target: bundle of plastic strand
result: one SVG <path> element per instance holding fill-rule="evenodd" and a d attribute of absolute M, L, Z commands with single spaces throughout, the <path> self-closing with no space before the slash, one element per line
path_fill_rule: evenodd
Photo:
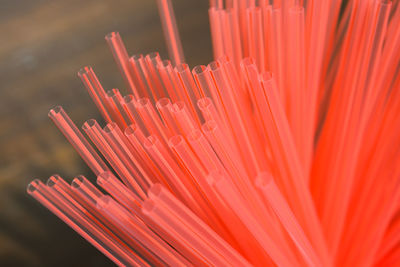
<path fill-rule="evenodd" d="M 315 136 L 318 145 L 314 157 L 311 187 L 332 254 L 339 254 L 338 250 L 345 242 L 354 249 L 364 247 L 355 245 L 356 238 L 352 236 L 361 221 L 368 224 L 363 212 L 371 205 L 363 203 L 373 187 L 373 174 L 369 172 L 370 181 L 366 176 L 366 170 L 361 168 L 369 165 L 373 146 L 385 153 L 385 148 L 373 143 L 377 138 L 377 133 L 372 133 L 382 129 L 385 108 L 393 108 L 392 112 L 396 112 L 396 72 L 398 68 L 399 34 L 398 25 L 400 16 L 398 2 L 384 1 L 325 1 L 306 1 L 305 17 L 299 0 L 282 7 L 277 1 L 270 5 L 265 1 L 259 1 L 258 6 L 251 1 L 246 4 L 236 1 L 226 1 L 225 6 L 217 1 L 212 3 L 209 13 L 215 57 L 227 54 L 235 59 L 235 53 L 229 47 L 231 42 L 245 55 L 255 54 L 255 63 L 261 70 L 267 66 L 278 76 L 284 76 L 284 81 L 279 87 L 286 103 L 286 111 L 298 151 L 307 169 L 307 159 L 313 144 L 307 138 Z M 281 51 L 273 45 L 281 41 L 283 37 L 287 44 L 280 47 L 284 50 L 283 68 L 275 64 L 276 58 L 281 56 Z M 387 142 L 393 145 L 393 153 L 399 148 L 394 134 L 383 135 Z M 254 23 L 261 8 L 263 27 L 263 38 L 259 37 L 258 23 Z M 396 210 L 387 213 L 388 217 L 385 221 L 380 216 L 374 217 L 381 222 L 381 232 Z M 387 187 L 393 189 L 390 196 L 396 196 L 398 190 L 397 179 L 391 179 L 391 183 Z M 320 106 L 320 125 L 313 123 L 310 129 L 308 119 L 317 120 L 313 113 L 318 112 Z M 230 34 L 236 31 L 237 23 L 242 30 L 240 38 L 233 39 Z M 285 17 L 274 25 L 274 12 Z M 259 51 L 255 50 L 260 40 L 264 40 L 264 48 Z M 226 18 L 231 13 L 236 14 L 237 19 L 230 20 Z M 223 33 L 218 34 L 224 22 L 228 25 Z M 356 240 L 361 244 L 365 238 L 365 232 Z M 343 254 L 342 263 L 350 260 L 347 254 Z M 395 161 L 379 169 L 384 170 L 397 162 Z M 360 213 L 346 210 L 355 206 Z M 306 72 L 299 71 L 304 64 L 306 64 Z M 396 154 L 391 154 L 386 159 L 396 158 Z M 396 173 L 390 173 L 388 177 L 395 177 Z M 264 64 L 260 57 L 264 52 Z M 313 131 L 317 127 L 315 134 L 306 131 Z M 307 86 L 302 90 L 304 82 Z M 377 193 L 376 201 L 380 200 Z"/>
<path fill-rule="evenodd" d="M 107 124 L 103 129 L 94 119 L 84 123 L 83 129 L 102 156 L 96 152 L 60 106 L 52 110 L 48 114 L 97 177 L 97 182 L 109 195 L 103 194 L 83 176 L 77 176 L 70 186 L 58 176 L 52 176 L 46 186 L 36 179 L 28 187 L 28 192 L 116 263 L 122 266 L 172 265 L 227 266 L 271 265 L 286 266 L 390 266 L 398 260 L 400 187 L 399 96 L 400 77 L 397 73 L 400 57 L 399 3 L 387 1 L 286 1 L 210 1 L 209 13 L 215 60 L 206 66 L 196 66 L 191 72 L 184 59 L 171 1 L 159 0 L 158 5 L 171 60 L 162 60 L 158 53 L 130 57 L 118 33 L 111 33 L 105 37 L 130 93 L 124 96 L 115 88 L 106 93 L 90 66 L 83 68 L 78 74 Z"/>

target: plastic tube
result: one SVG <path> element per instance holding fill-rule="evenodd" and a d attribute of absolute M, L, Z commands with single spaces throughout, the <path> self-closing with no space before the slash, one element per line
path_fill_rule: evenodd
<path fill-rule="evenodd" d="M 139 94 L 136 88 L 129 64 L 129 57 L 126 49 L 118 32 L 112 32 L 107 34 L 105 38 L 113 55 L 114 59 L 117 64 L 120 71 L 125 81 L 129 88 L 133 93 L 137 100 L 139 98 Z"/>
<path fill-rule="evenodd" d="M 287 98 L 288 104 L 288 117 L 294 139 L 302 165 L 305 171 L 307 182 L 309 175 L 309 168 L 311 167 L 312 147 L 308 142 L 304 126 L 305 122 L 303 121 L 310 119 L 307 115 L 306 110 L 307 93 L 305 85 L 305 42 L 304 19 L 304 8 L 297 6 L 289 8 L 287 18 L 288 29 L 287 34 L 287 62 L 286 66 L 287 76 L 286 75 L 288 89 L 289 93 Z"/>
<path fill-rule="evenodd" d="M 204 201 L 197 188 L 194 183 L 193 179 L 188 173 L 181 169 L 181 167 L 174 156 L 160 143 L 158 139 L 151 135 L 146 141 L 144 145 L 149 154 L 165 176 L 163 182 L 174 190 L 177 196 L 190 208 L 203 219 L 207 221 L 207 216 L 202 207 Z"/>
<path fill-rule="evenodd" d="M 158 8 L 165 38 L 168 49 L 169 56 L 171 59 L 174 65 L 178 65 L 185 62 L 184 55 L 181 42 L 179 35 L 177 26 L 175 16 L 172 5 L 172 2 L 169 0 L 157 0 Z"/>
<path fill-rule="evenodd" d="M 85 122 L 82 128 L 101 152 L 127 186 L 141 198 L 143 199 L 145 198 L 145 194 L 142 188 L 140 187 L 135 178 L 130 172 L 124 164 L 120 157 L 115 153 L 110 145 L 105 138 L 102 130 L 96 121 L 92 119 Z"/>
<path fill-rule="evenodd" d="M 237 14 L 237 10 L 233 8 L 226 10 L 226 16 L 227 24 L 229 25 L 231 33 L 232 39 L 232 45 L 233 55 L 231 56 L 231 60 L 235 61 L 235 66 L 239 69 L 240 63 L 241 58 L 242 60 L 242 49 L 240 37 L 240 33 L 239 22 Z"/>
<path fill-rule="evenodd" d="M 104 196 L 98 201 L 97 207 L 102 211 L 109 215 L 110 217 L 119 228 L 128 234 L 138 242 L 137 247 L 138 251 L 146 252 L 148 261 L 149 260 L 155 265 L 166 264 L 172 266 L 187 266 L 191 264 L 179 254 L 164 241 L 160 237 L 155 234 L 140 221 L 136 218 L 128 213 L 124 208 L 108 196 Z"/>
<path fill-rule="evenodd" d="M 257 146 L 257 140 L 250 140 L 250 136 L 247 132 L 247 128 L 244 124 L 241 112 L 237 105 L 235 96 L 232 94 L 233 90 L 229 83 L 223 68 L 220 63 L 217 61 L 209 64 L 208 67 L 210 70 L 215 84 L 216 92 L 223 100 L 223 105 L 224 112 L 222 116 L 227 118 L 231 129 L 235 137 L 235 141 L 238 145 L 242 157 L 246 165 L 248 173 L 253 177 L 252 172 L 259 170 L 261 167 L 257 159 L 261 159 L 260 155 L 256 153 L 260 151 L 255 150 L 253 146 Z"/>
<path fill-rule="evenodd" d="M 222 171 L 226 169 L 223 166 L 215 152 L 204 136 L 200 130 L 195 129 L 186 137 L 191 146 L 198 156 L 199 160 L 201 160 L 203 166 L 206 168 L 207 172 L 218 170 Z"/>
<path fill-rule="evenodd" d="M 264 196 L 268 201 L 279 218 L 289 235 L 300 252 L 304 260 L 308 266 L 323 266 L 319 259 L 314 249 L 311 245 L 308 239 L 293 213 L 292 212 L 284 197 L 274 182 L 270 174 L 263 173 L 258 175 L 256 182 L 258 187 L 262 192 Z"/>
<path fill-rule="evenodd" d="M 82 195 L 87 199 L 94 205 L 96 204 L 97 200 L 103 196 L 103 193 L 101 192 L 82 175 L 78 175 L 80 176 L 75 177 L 72 182 L 71 185 L 72 190 L 74 190 L 78 192 Z"/>
<path fill-rule="evenodd" d="M 93 71 L 91 67 L 83 67 L 78 73 L 78 74 L 90 95 L 92 99 L 96 105 L 102 116 L 106 122 L 112 122 L 111 115 L 109 109 L 109 104 L 107 100 L 107 96 L 97 77 Z"/>
<path fill-rule="evenodd" d="M 327 249 L 326 249 L 321 227 L 311 197 L 310 193 L 305 181 L 303 169 L 301 167 L 298 156 L 285 115 L 284 110 L 281 104 L 273 77 L 268 73 L 264 73 L 261 77 L 261 81 L 271 114 L 272 126 L 274 123 L 279 137 L 275 142 L 280 143 L 282 147 L 274 153 L 281 153 L 283 157 L 282 162 L 286 162 L 287 170 L 289 173 L 287 177 L 291 177 L 290 181 L 293 183 L 291 191 L 293 193 L 292 204 L 291 202 L 292 208 L 297 211 L 298 218 L 315 247 L 319 249 L 323 259 L 323 261 L 328 259 Z M 292 207 L 301 204 L 296 210 Z M 294 199 L 298 197 L 298 201 Z"/>
<path fill-rule="evenodd" d="M 217 179 L 214 185 L 216 189 L 226 202 L 246 226 L 247 228 L 253 236 L 263 248 L 264 250 L 272 259 L 278 266 L 293 266 L 294 263 L 294 259 L 290 259 L 287 254 L 284 255 L 277 245 L 270 237 L 259 223 L 255 217 L 251 214 L 248 208 L 244 203 L 246 203 L 231 185 L 224 179 L 218 179 L 217 175 L 212 176 Z"/>
<path fill-rule="evenodd" d="M 186 135 L 192 131 L 194 129 L 198 128 L 199 126 L 188 111 L 184 102 L 180 101 L 181 102 L 174 103 L 171 108 L 171 111 L 176 123 L 180 130 L 184 135 Z"/>
<path fill-rule="evenodd" d="M 201 163 L 197 157 L 192 151 L 182 136 L 175 136 L 170 139 L 170 145 L 178 156 L 179 157 L 179 161 L 183 163 L 182 165 L 186 168 L 194 179 L 193 179 L 197 187 L 201 193 L 204 203 L 201 207 L 207 215 L 208 222 L 210 226 L 224 238 L 227 240 L 231 240 L 230 236 L 218 215 L 218 212 L 215 208 L 213 201 L 215 198 L 213 190 L 210 187 L 206 180 L 207 174 L 204 168 Z"/>
<path fill-rule="evenodd" d="M 38 180 L 35 180 L 29 184 L 27 189 L 28 193 L 32 196 L 66 223 L 79 234 L 88 241 L 119 266 L 124 266 L 128 265 L 137 266 L 150 266 L 133 252 L 127 251 L 118 243 L 114 240 L 109 238 L 92 222 L 88 220 L 77 210 L 66 204 L 54 195 L 51 190 Z"/>
<path fill-rule="evenodd" d="M 141 214 L 140 209 L 142 205 L 142 200 L 117 179 L 112 173 L 108 171 L 100 174 L 97 178 L 97 184 L 99 185 L 107 192 L 112 196 L 120 203 L 123 205 L 134 214 L 140 218 L 141 218 Z"/>
<path fill-rule="evenodd" d="M 132 122 L 128 116 L 126 115 L 124 110 L 121 104 L 122 99 L 123 99 L 121 94 L 118 89 L 114 88 L 114 89 L 108 91 L 107 94 L 108 101 L 111 108 L 113 112 L 113 121 L 114 121 L 123 129 L 125 129 L 128 125 L 132 123 Z M 107 123 L 111 123 L 113 122 L 109 122 Z"/>
<path fill-rule="evenodd" d="M 173 135 L 179 134 L 180 132 L 172 113 L 172 104 L 169 98 L 163 98 L 156 102 L 156 107 L 164 123 L 169 130 L 169 132 Z M 169 139 L 172 136 L 168 136 Z"/>
<path fill-rule="evenodd" d="M 137 58 L 144 57 L 141 55 L 135 55 L 130 58 L 129 57 L 128 63 L 131 70 L 131 74 L 133 79 L 134 79 L 135 86 L 137 87 L 138 96 L 134 96 L 136 100 L 142 97 L 149 97 L 150 95 L 149 96 L 150 89 L 149 89 L 139 62 Z"/>
<path fill-rule="evenodd" d="M 145 55 L 145 60 L 147 72 L 148 73 L 147 82 L 152 85 L 151 88 L 153 88 L 154 96 L 153 98 L 155 102 L 156 101 L 161 98 L 166 97 L 166 93 L 167 93 L 163 85 L 158 68 L 156 67 L 162 63 L 162 61 L 158 53 L 154 52 L 149 54 Z"/>
<path fill-rule="evenodd" d="M 176 102 L 180 100 L 184 101 L 184 97 L 179 94 L 183 91 L 177 88 L 179 85 L 176 80 L 177 78 L 175 73 L 169 60 L 164 60 L 161 62 L 156 66 L 158 71 L 160 75 L 160 77 L 166 90 L 166 97 L 168 97 L 174 102 Z"/>
<path fill-rule="evenodd" d="M 148 130 L 142 119 L 136 109 L 136 105 L 137 101 L 134 97 L 133 95 L 126 95 L 121 102 L 121 103 L 126 114 L 129 118 L 132 123 L 131 125 L 135 125 L 141 129 L 144 133 L 146 135 L 148 135 Z"/>
<path fill-rule="evenodd" d="M 125 166 L 129 170 L 145 193 L 149 187 L 152 183 L 150 176 L 142 166 L 142 162 L 140 162 L 136 159 L 136 155 L 133 154 L 134 149 L 121 131 L 119 127 L 114 123 L 110 123 L 105 126 L 103 130 L 104 135 L 113 150 L 119 157 Z"/>
<path fill-rule="evenodd" d="M 221 14 L 218 9 L 214 7 L 210 7 L 208 11 L 209 17 L 209 21 L 211 29 L 212 40 L 213 44 L 213 49 L 214 59 L 216 59 L 220 57 L 224 54 L 224 43 L 223 34 L 220 15 Z"/>
<path fill-rule="evenodd" d="M 106 165 L 95 151 L 81 133 L 76 126 L 65 112 L 61 106 L 57 106 L 49 111 L 48 115 L 76 150 L 89 167 L 94 173 L 96 175 L 105 171 L 109 170 Z"/>
<path fill-rule="evenodd" d="M 165 127 L 161 121 L 159 116 L 155 110 L 149 99 L 145 98 L 143 98 L 138 100 L 135 106 L 137 111 L 139 114 L 143 122 L 146 126 L 150 134 L 154 134 L 158 136 L 162 142 L 167 143 L 168 138 L 169 137 L 166 137 L 171 135 L 172 134 L 168 133 L 168 128 Z"/>
<path fill-rule="evenodd" d="M 92 220 L 101 224 L 103 229 L 112 237 L 125 246 L 135 250 L 135 252 L 140 252 L 141 257 L 145 258 L 148 263 L 155 264 L 160 264 L 158 259 L 157 259 L 151 254 L 138 247 L 140 245 L 135 238 L 130 237 L 111 216 L 97 207 L 99 203 L 105 196 L 87 180 L 82 176 L 74 179 L 71 185 L 73 193 L 72 195 L 76 201 L 86 209 L 86 214 L 91 216 Z M 144 226 L 143 222 L 137 219 L 136 218 L 137 227 Z M 61 181 L 54 181 L 55 184 L 59 184 Z"/>
<path fill-rule="evenodd" d="M 226 260 L 206 243 L 181 221 L 178 214 L 175 213 L 162 204 L 150 199 L 145 201 L 142 210 L 144 214 L 157 228 L 156 230 L 162 230 L 158 233 L 174 247 L 178 249 L 187 258 L 196 266 L 212 265 L 217 266 L 231 266 L 227 260 Z"/>
<path fill-rule="evenodd" d="M 149 197 L 155 201 L 155 202 L 159 201 L 169 208 L 172 211 L 179 215 L 182 221 L 195 233 L 216 250 L 227 259 L 231 260 L 234 266 L 249 266 L 249 263 L 236 251 L 219 236 L 209 227 L 187 208 L 167 190 L 159 184 L 155 184 L 149 191 Z"/>

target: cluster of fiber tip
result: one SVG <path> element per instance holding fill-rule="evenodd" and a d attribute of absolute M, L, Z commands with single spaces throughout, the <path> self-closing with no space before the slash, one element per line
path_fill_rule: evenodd
<path fill-rule="evenodd" d="M 158 0 L 161 19 L 171 60 L 162 60 L 157 53 L 129 57 L 118 32 L 105 37 L 130 93 L 123 97 L 118 89 L 105 91 L 91 67 L 84 67 L 78 74 L 106 123 L 103 129 L 94 119 L 86 121 L 82 128 L 88 138 L 79 130 L 61 107 L 51 109 L 49 116 L 92 170 L 102 191 L 80 174 L 69 185 L 58 175 L 51 176 L 45 185 L 38 179 L 29 184 L 27 192 L 50 210 L 119 266 L 395 266 L 399 266 L 400 258 L 400 137 L 400 12 L 399 1 L 361 0 L 256 1 L 250 0 L 211 1 L 209 13 L 215 62 L 190 69 L 185 63 L 172 7 L 169 0 Z"/>

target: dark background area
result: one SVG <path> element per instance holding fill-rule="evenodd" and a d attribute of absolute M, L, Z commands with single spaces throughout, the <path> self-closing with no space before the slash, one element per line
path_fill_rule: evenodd
<path fill-rule="evenodd" d="M 164 59 L 168 57 L 155 0 L 12 0 L 0 0 L 0 18 L 0 158 L 0 266 L 113 266 L 110 261 L 71 229 L 27 194 L 26 187 L 31 180 L 38 178 L 44 181 L 53 174 L 58 173 L 69 182 L 77 174 L 84 174 L 94 183 L 95 178 L 71 146 L 46 115 L 49 109 L 61 104 L 78 126 L 91 117 L 101 121 L 99 114 L 77 75 L 78 70 L 85 65 L 92 66 L 106 90 L 113 88 L 120 88 L 122 92 L 127 92 L 103 36 L 112 31 L 119 31 L 130 55 L 158 51 Z M 192 67 L 199 64 L 207 64 L 212 58 L 207 9 L 209 1 L 189 0 L 173 0 L 174 7 L 187 62 Z"/>

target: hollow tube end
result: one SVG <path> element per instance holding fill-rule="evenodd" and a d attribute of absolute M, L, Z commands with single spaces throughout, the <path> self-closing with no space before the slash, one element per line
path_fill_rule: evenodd
<path fill-rule="evenodd" d="M 27 187 L 27 193 L 30 194 L 34 193 L 37 190 L 39 186 L 42 182 L 38 179 L 35 179 L 29 183 Z"/>
<path fill-rule="evenodd" d="M 93 128 L 97 123 L 98 122 L 94 119 L 90 119 L 88 120 L 83 124 L 82 128 L 83 130 L 87 130 Z"/>
<path fill-rule="evenodd" d="M 62 107 L 63 106 L 57 106 L 51 109 L 50 110 L 48 113 L 48 117 L 53 118 L 64 111 Z"/>

